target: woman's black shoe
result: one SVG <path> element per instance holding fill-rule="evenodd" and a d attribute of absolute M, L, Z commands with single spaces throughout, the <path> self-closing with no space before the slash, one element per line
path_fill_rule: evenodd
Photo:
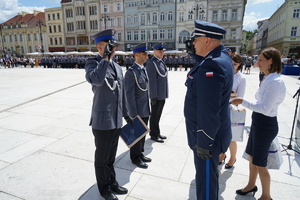
<path fill-rule="evenodd" d="M 258 189 L 256 185 L 253 189 L 246 192 L 241 191 L 244 189 L 236 190 L 236 194 L 243 195 L 245 195 L 251 192 L 253 193 L 253 197 L 254 196 Z"/>
<path fill-rule="evenodd" d="M 225 160 L 227 156 L 226 157 L 226 153 L 224 159 L 220 162 L 219 163 L 220 166 L 224 160 L 224 164 L 225 162 Z"/>
<path fill-rule="evenodd" d="M 227 164 L 225 165 L 225 169 L 231 169 L 235 163 L 236 161 L 235 159 L 235 161 L 232 166 L 231 166 Z"/>

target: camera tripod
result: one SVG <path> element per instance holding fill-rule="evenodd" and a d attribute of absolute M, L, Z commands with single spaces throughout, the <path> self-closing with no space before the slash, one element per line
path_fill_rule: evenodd
<path fill-rule="evenodd" d="M 300 152 L 294 149 L 293 148 L 291 144 L 293 135 L 294 129 L 296 118 L 298 106 L 299 99 L 300 93 L 300 88 L 299 88 L 293 97 L 294 99 L 296 95 L 297 96 L 297 100 L 295 110 L 293 122 L 291 133 L 289 144 L 290 145 L 283 145 L 282 143 L 282 147 L 284 148 L 282 151 L 292 150 L 297 153 L 300 154 Z"/>

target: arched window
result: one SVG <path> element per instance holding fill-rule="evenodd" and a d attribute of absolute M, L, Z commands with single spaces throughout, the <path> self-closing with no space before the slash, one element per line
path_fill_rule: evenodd
<path fill-rule="evenodd" d="M 155 11 L 153 14 L 153 20 L 151 21 L 156 22 L 157 22 L 157 13 Z"/>
<path fill-rule="evenodd" d="M 173 19 L 173 15 L 172 11 L 169 11 L 168 14 L 168 21 L 172 21 Z"/>
<path fill-rule="evenodd" d="M 184 30 L 180 32 L 179 37 L 179 43 L 183 43 L 187 40 L 190 39 L 190 33 L 186 30 Z"/>
<path fill-rule="evenodd" d="M 165 21 L 165 14 L 166 13 L 162 12 L 160 14 L 160 21 Z"/>

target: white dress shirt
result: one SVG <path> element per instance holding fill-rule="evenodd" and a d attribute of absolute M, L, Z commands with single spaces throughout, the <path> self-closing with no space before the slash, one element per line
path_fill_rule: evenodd
<path fill-rule="evenodd" d="M 286 88 L 284 83 L 279 74 L 275 72 L 265 76 L 261 83 L 259 88 L 256 93 L 255 97 L 257 101 L 254 103 L 248 102 L 247 100 L 243 100 L 242 105 L 247 108 L 254 111 L 270 117 L 278 116 L 277 115 L 278 106 L 283 102 L 286 92 Z"/>
<path fill-rule="evenodd" d="M 243 98 L 245 93 L 246 85 L 246 79 L 244 75 L 239 71 L 238 72 L 234 74 L 234 78 L 232 90 L 234 90 L 236 92 L 238 96 L 236 97 L 240 97 Z M 234 99 L 233 97 L 232 99 Z"/>

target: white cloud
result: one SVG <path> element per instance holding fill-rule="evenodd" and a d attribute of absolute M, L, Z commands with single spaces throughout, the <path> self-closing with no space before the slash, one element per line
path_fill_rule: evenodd
<path fill-rule="evenodd" d="M 266 3 L 274 1 L 272 0 L 249 0 L 247 4 L 251 6 L 257 4 Z"/>
<path fill-rule="evenodd" d="M 7 0 L 9 1 L 5 1 L 0 4 L 0 23 L 2 23 L 10 19 L 20 13 L 24 12 L 33 13 L 34 10 L 41 11 L 43 12 L 46 7 L 28 7 L 22 6 L 19 2 L 18 4 L 18 0 Z M 58 1 L 56 0 L 51 0 L 54 1 Z"/>
<path fill-rule="evenodd" d="M 265 18 L 267 17 L 260 17 L 261 14 L 260 13 L 252 12 L 249 14 L 245 13 L 244 17 L 243 28 L 243 29 L 248 31 L 252 31 L 256 29 L 257 29 L 257 22 L 261 20 L 267 19 L 269 17 Z"/>

